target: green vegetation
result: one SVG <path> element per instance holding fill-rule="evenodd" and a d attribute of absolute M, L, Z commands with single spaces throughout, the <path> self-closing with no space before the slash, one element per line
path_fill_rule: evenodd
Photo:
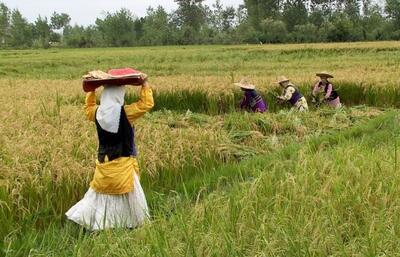
<path fill-rule="evenodd" d="M 351 43 L 270 45 L 247 46 L 243 45 L 237 46 L 182 46 L 90 49 L 71 49 L 0 51 L 0 78 L 49 79 L 80 79 L 85 72 L 95 69 L 101 69 L 105 70 L 111 67 L 132 66 L 153 75 L 153 79 L 168 76 L 183 76 L 186 81 L 192 82 L 192 78 L 204 76 L 203 84 L 196 85 L 190 84 L 191 90 L 195 87 L 203 88 L 209 84 L 216 82 L 223 85 L 212 86 L 224 86 L 243 76 L 249 76 L 253 79 L 260 77 L 258 86 L 268 86 L 264 84 L 275 82 L 277 76 L 281 73 L 291 76 L 295 83 L 311 83 L 315 72 L 321 69 L 333 70 L 336 78 L 345 82 L 350 82 L 365 85 L 397 86 L 397 75 L 393 72 L 400 61 L 400 44 L 397 40 L 389 42 Z M 173 86 L 176 81 L 172 80 L 154 80 L 157 84 Z M 218 76 L 218 80 L 206 82 L 209 76 Z"/>
<path fill-rule="evenodd" d="M 11 11 L 5 4 L 0 2 L 0 47 L 7 48 L 48 48 L 52 46 L 77 48 L 121 46 L 186 45 L 199 44 L 284 43 L 370 41 L 395 40 L 400 39 L 400 6 L 397 0 L 386 0 L 378 2 L 367 0 L 244 0 L 242 5 L 235 7 L 222 5 L 220 0 L 216 0 L 210 5 L 206 5 L 204 0 L 174 0 L 178 8 L 168 13 L 161 5 L 155 8 L 149 7 L 144 17 L 137 17 L 133 11 L 123 8 L 114 12 L 107 12 L 96 19 L 95 24 L 87 26 L 71 25 L 71 20 L 68 14 L 55 12 L 49 17 L 40 16 L 33 22 L 27 21 L 17 9 Z"/>
<path fill-rule="evenodd" d="M 48 225 L 41 229 L 38 224 L 33 229 L 32 224 L 20 223 L 18 228 L 25 232 L 19 236 L 16 231 L 5 239 L 10 256 L 37 255 L 44 254 L 48 256 L 115 256 L 119 255 L 128 256 L 177 255 L 206 256 L 217 255 L 221 256 L 254 255 L 261 254 L 295 256 L 307 254 L 320 256 L 333 255 L 338 256 L 359 254 L 364 255 L 395 254 L 399 251 L 397 207 L 399 203 L 397 151 L 399 117 L 394 112 L 367 122 L 363 122 L 350 130 L 331 133 L 325 136 L 312 137 L 301 144 L 291 143 L 265 156 L 255 157 L 236 165 L 221 166 L 190 178 L 168 194 L 163 193 L 149 194 L 154 217 L 152 223 L 136 231 L 121 231 L 117 230 L 91 234 L 80 231 L 75 225 L 60 221 L 62 214 L 57 219 L 49 212 Z M 46 202 L 54 206 L 67 196 L 66 192 L 76 181 L 62 181 L 49 189 L 57 201 Z M 36 212 L 29 222 L 41 223 L 45 221 L 46 214 Z M 45 202 L 40 197 L 32 202 Z M 33 189 L 26 189 L 32 197 Z M 156 191 L 158 187 L 153 185 L 152 190 Z"/>
<path fill-rule="evenodd" d="M 399 251 L 399 214 L 400 203 L 398 149 L 399 140 L 398 90 L 397 77 L 393 72 L 399 61 L 400 45 L 396 42 L 375 43 L 254 46 L 155 47 L 147 48 L 68 50 L 0 51 L 0 60 L 0 120 L 0 256 L 305 256 L 396 256 Z M 82 108 L 84 98 L 79 77 L 88 70 L 132 65 L 150 74 L 150 82 L 154 85 L 156 106 L 153 111 L 140 120 L 136 126 L 141 180 L 152 214 L 152 222 L 136 230 L 114 230 L 91 233 L 64 219 L 64 213 L 83 196 L 93 175 L 97 145 L 94 125 L 84 120 Z M 274 82 L 277 76 L 283 74 L 291 78 L 308 97 L 315 72 L 323 69 L 334 71 L 334 83 L 346 107 L 338 111 L 325 108 L 313 109 L 308 113 L 297 113 L 275 103 L 272 97 L 279 90 Z M 253 114 L 236 110 L 241 94 L 231 83 L 248 75 L 269 103 L 272 112 L 265 114 Z M 128 104 L 137 98 L 136 89 L 129 87 L 126 99 Z"/>

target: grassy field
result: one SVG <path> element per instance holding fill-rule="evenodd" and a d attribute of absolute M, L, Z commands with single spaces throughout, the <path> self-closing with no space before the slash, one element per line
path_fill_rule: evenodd
<path fill-rule="evenodd" d="M 398 73 L 400 66 L 400 42 L 379 42 L 374 43 L 241 46 L 200 46 L 106 49 L 0 51 L 0 250 L 0 256 L 400 256 L 400 247 L 399 126 L 400 117 L 398 113 L 400 91 Z M 136 67 L 148 73 L 155 92 L 156 107 L 137 124 L 137 140 L 142 177 L 141 181 L 150 205 L 152 220 L 142 228 L 134 230 L 118 230 L 90 233 L 65 220 L 64 213 L 83 196 L 93 175 L 97 144 L 95 126 L 84 120 L 82 108 L 84 98 L 79 77 L 90 70 L 126 66 Z M 328 70 L 335 74 L 334 82 L 346 107 L 337 111 L 323 108 L 302 114 L 292 112 L 273 101 L 273 94 L 279 90 L 274 82 L 279 75 L 290 77 L 309 99 L 311 86 L 315 81 L 315 71 Z M 270 105 L 272 112 L 265 114 L 243 113 L 236 108 L 241 92 L 231 84 L 244 76 L 251 78 Z M 125 101 L 132 102 L 137 98 L 137 90 L 130 87 Z"/>

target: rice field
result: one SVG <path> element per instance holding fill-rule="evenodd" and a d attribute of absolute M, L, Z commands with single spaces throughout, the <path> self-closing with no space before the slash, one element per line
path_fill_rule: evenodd
<path fill-rule="evenodd" d="M 281 45 L 203 46 L 96 49 L 67 49 L 0 51 L 0 250 L 0 256 L 400 256 L 400 251 L 400 180 L 398 163 L 400 88 L 398 74 L 400 66 L 400 42 L 375 42 L 368 43 Z M 114 230 L 90 233 L 64 219 L 64 213 L 83 196 L 93 176 L 97 145 L 95 126 L 85 120 L 82 108 L 84 100 L 80 77 L 89 70 L 126 66 L 134 67 L 147 73 L 154 88 L 156 107 L 137 124 L 137 143 L 142 184 L 151 210 L 152 221 L 137 230 Z M 326 108 L 317 109 L 312 107 L 309 113 L 296 113 L 275 102 L 272 96 L 280 91 L 275 82 L 280 74 L 292 79 L 309 100 L 316 71 L 330 70 L 336 76 L 333 80 L 346 107 L 337 111 Z M 268 102 L 271 112 L 264 114 L 246 113 L 236 109 L 242 93 L 231 84 L 245 76 L 251 79 Z M 126 97 L 127 104 L 137 99 L 137 88 L 130 87 Z"/>

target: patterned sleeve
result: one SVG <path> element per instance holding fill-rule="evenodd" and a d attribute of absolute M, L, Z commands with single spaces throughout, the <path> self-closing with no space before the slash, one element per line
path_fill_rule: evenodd
<path fill-rule="evenodd" d="M 295 92 L 295 88 L 290 86 L 286 88 L 284 92 L 283 97 L 286 100 L 290 100 Z"/>
<path fill-rule="evenodd" d="M 314 86 L 313 88 L 312 95 L 315 96 L 319 93 L 319 82 L 317 82 Z"/>

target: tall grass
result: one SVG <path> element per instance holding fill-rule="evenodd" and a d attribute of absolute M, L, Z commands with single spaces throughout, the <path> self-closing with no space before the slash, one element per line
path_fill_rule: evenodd
<path fill-rule="evenodd" d="M 272 84 L 278 76 L 283 74 L 294 80 L 297 84 L 313 79 L 315 72 L 322 70 L 330 70 L 338 79 L 353 82 L 369 81 L 373 85 L 398 85 L 398 79 L 394 71 L 400 58 L 398 53 L 400 48 L 399 42 L 374 42 L 376 43 L 324 44 L 244 46 L 203 46 L 181 47 L 85 49 L 34 50 L 18 51 L 0 51 L 0 77 L 4 78 L 43 79 L 79 79 L 83 73 L 95 69 L 107 70 L 111 67 L 135 67 L 146 72 L 153 78 L 160 78 L 166 84 L 171 82 L 170 78 L 176 76 L 184 76 L 186 80 L 190 76 L 206 78 L 210 76 L 219 77 L 228 77 L 237 80 L 244 76 L 262 80 Z M 184 86 L 185 80 L 183 80 L 180 86 Z"/>
<path fill-rule="evenodd" d="M 283 149 L 265 157 L 257 157 L 237 165 L 222 166 L 215 171 L 221 177 L 208 181 L 207 185 L 214 185 L 214 192 L 198 199 L 199 191 L 180 191 L 173 197 L 159 199 L 159 208 L 155 210 L 153 223 L 135 231 L 107 231 L 102 233 L 83 236 L 69 223 L 62 227 L 51 225 L 43 235 L 32 229 L 23 235 L 22 241 L 10 241 L 10 255 L 30 255 L 65 256 L 144 256 L 160 255 L 169 256 L 181 255 L 200 256 L 253 256 L 265 254 L 273 256 L 289 256 L 310 255 L 317 256 L 370 255 L 374 256 L 382 254 L 395 255 L 398 251 L 398 224 L 397 212 L 399 191 L 397 186 L 398 180 L 394 152 L 398 136 L 397 130 L 399 119 L 396 113 L 389 113 L 370 122 L 361 124 L 350 130 L 312 138 L 309 144 L 289 144 Z M 222 174 L 225 174 L 225 183 L 220 183 Z M 54 234 L 59 239 L 55 245 Z M 68 247 L 72 243 L 76 248 Z M 339 137 L 340 144 L 335 143 Z M 378 133 L 370 134 L 378 129 Z"/>
<path fill-rule="evenodd" d="M 226 114 L 222 116 L 210 116 L 203 114 L 188 112 L 158 111 L 145 116 L 137 125 L 139 159 L 142 169 L 142 181 L 144 188 L 148 190 L 148 199 L 153 211 L 171 212 L 171 206 L 160 206 L 160 202 L 175 198 L 176 193 L 190 199 L 198 195 L 205 195 L 218 185 L 222 186 L 227 183 L 223 178 L 232 176 L 233 170 L 227 167 L 221 172 L 215 170 L 221 165 L 232 163 L 257 155 L 270 153 L 295 140 L 300 141 L 315 133 L 322 134 L 324 129 L 351 127 L 355 124 L 372 116 L 380 115 L 381 111 L 374 109 L 352 109 L 338 113 L 328 110 L 321 110 L 321 112 L 298 115 L 294 113 L 279 113 L 272 115 L 237 113 Z M 1 215 L 1 220 L 6 221 L 0 233 L 6 242 L 23 243 L 27 238 L 22 235 L 27 231 L 46 231 L 48 224 L 62 224 L 64 213 L 71 205 L 80 199 L 86 190 L 93 173 L 93 162 L 96 150 L 95 130 L 93 125 L 84 121 L 81 107 L 66 101 L 63 96 L 57 92 L 45 94 L 46 90 L 30 90 L 22 85 L 17 91 L 8 91 L 11 95 L 18 91 L 15 105 L 29 107 L 29 109 L 19 109 L 14 107 L 2 113 L 6 122 L 0 125 L 3 132 L 3 161 L 1 177 L 4 183 L 0 200 L 4 206 Z M 6 95 L 1 100 L 6 101 L 11 97 Z M 46 96 L 44 98 L 35 97 L 35 94 Z"/>
<path fill-rule="evenodd" d="M 398 251 L 398 170 L 398 115 L 385 108 L 398 107 L 398 77 L 393 71 L 398 63 L 399 42 L 371 43 L 253 46 L 218 46 L 141 48 L 32 51 L 0 51 L 0 132 L 0 256 L 207 256 L 298 256 L 395 255 Z M 115 230 L 88 234 L 75 225 L 65 221 L 64 212 L 83 196 L 92 177 L 97 146 L 94 125 L 84 121 L 82 107 L 84 99 L 79 76 L 87 70 L 134 66 L 149 73 L 154 87 L 156 107 L 136 124 L 141 178 L 152 212 L 152 223 L 134 231 Z M 333 70 L 338 79 L 333 80 L 343 102 L 349 107 L 338 111 L 324 108 L 305 113 L 291 112 L 274 103 L 274 96 L 279 90 L 275 83 L 277 75 L 284 74 L 291 77 L 309 99 L 314 72 L 323 69 Z M 269 105 L 271 112 L 267 114 L 242 113 L 237 108 L 243 94 L 231 84 L 243 76 L 250 76 Z M 136 89 L 128 88 L 127 104 L 137 99 Z"/>
<path fill-rule="evenodd" d="M 243 93 L 239 90 L 235 91 L 218 93 L 219 92 L 211 93 L 200 88 L 196 89 L 173 91 L 162 90 L 156 91 L 155 96 L 157 100 L 154 110 L 172 110 L 182 112 L 190 111 L 198 113 L 202 113 L 211 115 L 215 115 L 240 111 L 240 103 L 243 97 Z M 363 105 L 388 108 L 400 108 L 400 88 L 394 87 L 385 88 L 346 82 L 337 82 L 335 86 L 342 102 L 347 106 L 352 106 Z M 282 93 L 278 87 L 259 90 L 263 98 L 268 105 L 270 112 L 277 112 L 283 109 L 290 109 L 290 106 L 286 104 L 281 104 L 277 102 L 275 95 Z M 300 85 L 299 89 L 306 97 L 311 108 L 313 109 L 311 92 L 312 90 L 309 85 Z M 136 94 L 127 95 L 127 102 L 132 102 L 137 98 Z"/>

